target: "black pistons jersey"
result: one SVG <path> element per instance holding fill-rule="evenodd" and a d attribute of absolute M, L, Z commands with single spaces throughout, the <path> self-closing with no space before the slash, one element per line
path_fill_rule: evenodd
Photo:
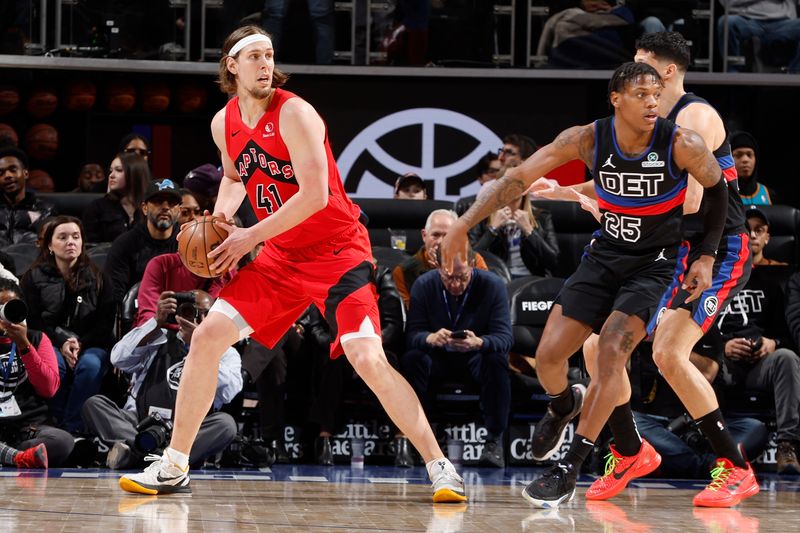
<path fill-rule="evenodd" d="M 681 240 L 682 205 L 686 194 L 687 173 L 675 164 L 672 157 L 672 143 L 677 126 L 671 121 L 661 118 L 657 118 L 650 145 L 642 153 L 632 157 L 625 156 L 617 145 L 614 126 L 614 116 L 595 121 L 595 151 L 592 171 L 598 203 L 602 216 L 601 237 L 615 247 L 636 255 L 678 246 Z"/>
<path fill-rule="evenodd" d="M 728 186 L 728 207 L 723 236 L 745 232 L 745 220 L 744 209 L 738 187 L 738 177 L 733 158 L 730 144 L 727 137 L 722 144 L 712 151 L 722 171 L 723 176 Z M 697 241 L 702 238 L 704 214 L 707 207 L 707 202 L 704 196 L 697 214 L 688 215 L 684 220 L 684 236 L 691 242 Z M 674 122 L 682 109 L 693 103 L 702 103 L 714 109 L 706 100 L 692 93 L 685 93 L 672 108 L 666 118 Z"/>

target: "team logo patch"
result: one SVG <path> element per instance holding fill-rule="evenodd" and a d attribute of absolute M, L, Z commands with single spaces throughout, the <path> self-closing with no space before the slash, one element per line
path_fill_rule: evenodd
<path fill-rule="evenodd" d="M 703 303 L 704 311 L 710 316 L 716 314 L 718 307 L 718 300 L 715 296 L 707 297 Z"/>
<path fill-rule="evenodd" d="M 185 358 L 167 369 L 167 379 L 168 385 L 171 389 L 176 391 L 178 390 L 181 377 L 184 366 Z"/>
<path fill-rule="evenodd" d="M 264 127 L 264 132 L 261 137 L 272 137 L 275 135 L 274 128 L 274 124 L 271 122 L 267 122 Z"/>
<path fill-rule="evenodd" d="M 650 152 L 647 156 L 647 161 L 643 161 L 641 165 L 643 168 L 664 167 L 665 163 L 664 161 L 660 161 L 656 152 Z"/>

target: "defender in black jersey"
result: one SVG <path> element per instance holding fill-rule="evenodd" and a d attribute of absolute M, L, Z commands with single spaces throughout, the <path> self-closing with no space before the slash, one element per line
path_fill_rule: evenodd
<path fill-rule="evenodd" d="M 644 337 L 646 323 L 657 299 L 671 277 L 680 239 L 681 206 L 686 191 L 686 172 L 690 172 L 707 191 L 712 206 L 705 221 L 706 234 L 699 248 L 710 256 L 695 263 L 687 277 L 699 280 L 694 293 L 710 286 L 712 258 L 724 225 L 727 191 L 720 179 L 720 167 L 698 135 L 657 117 L 658 103 L 663 84 L 656 70 L 646 64 L 626 63 L 616 70 L 609 84 L 609 98 L 614 110 L 614 117 L 568 129 L 517 167 L 510 170 L 455 223 L 441 245 L 444 269 L 451 269 L 455 255 L 466 256 L 467 229 L 524 192 L 534 180 L 570 160 L 580 159 L 593 171 L 596 194 L 602 213 L 602 229 L 588 248 L 576 273 L 568 280 L 550 314 L 536 354 L 538 377 L 552 399 L 547 413 L 537 426 L 533 444 L 535 457 L 545 458 L 558 448 L 564 426 L 582 409 L 584 392 L 579 388 L 569 389 L 566 377 L 567 359 L 578 350 L 590 333 L 599 327 L 602 369 L 586 391 L 585 411 L 570 449 L 562 460 L 526 488 L 522 495 L 531 503 L 544 507 L 556 506 L 574 495 L 576 475 L 616 402 L 620 391 L 629 388 L 624 366 L 634 346 Z M 653 454 L 651 462 L 639 466 L 652 469 L 658 465 L 658 456 Z"/>

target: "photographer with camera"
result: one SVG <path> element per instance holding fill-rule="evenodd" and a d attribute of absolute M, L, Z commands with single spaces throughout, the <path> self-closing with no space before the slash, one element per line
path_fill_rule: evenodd
<path fill-rule="evenodd" d="M 169 443 L 177 393 L 185 360 L 195 328 L 206 317 L 214 299 L 205 291 L 195 290 L 190 301 L 187 294 L 165 291 L 159 300 L 156 316 L 128 332 L 112 349 L 111 360 L 116 368 L 132 374 L 132 383 L 127 402 L 122 410 L 110 399 L 101 395 L 92 396 L 83 407 L 83 418 L 89 431 L 107 443 L 114 443 L 107 457 L 107 467 L 114 469 L 138 468 L 148 454 L 157 453 Z M 222 357 L 219 369 L 215 396 L 212 411 L 205 417 L 191 451 L 190 464 L 196 464 L 224 449 L 233 441 L 237 432 L 236 422 L 229 414 L 217 411 L 222 405 L 229 402 L 242 389 L 241 360 L 235 349 L 229 347 Z M 177 331 L 166 327 L 173 320 L 178 326 Z"/>
<path fill-rule="evenodd" d="M 69 433 L 49 425 L 48 401 L 58 389 L 60 381 L 55 352 L 48 336 L 44 333 L 28 328 L 25 321 L 29 309 L 22 299 L 22 291 L 16 283 L 0 277 L 0 463 L 29 468 L 47 468 L 48 464 L 55 466 L 62 465 L 73 450 L 73 438 Z"/>
<path fill-rule="evenodd" d="M 29 310 L 30 327 L 44 331 L 54 343 L 61 381 L 58 391 L 51 401 L 52 413 L 62 428 L 73 434 L 82 430 L 81 409 L 85 401 L 100 390 L 102 381 L 109 366 L 109 352 L 113 342 L 112 332 L 114 313 L 110 281 L 85 253 L 85 234 L 80 219 L 68 216 L 58 216 L 48 222 L 44 228 L 39 256 L 20 282 Z"/>
<path fill-rule="evenodd" d="M 750 235 L 750 246 L 753 256 L 753 270 L 747 285 L 720 314 L 719 325 L 726 341 L 725 348 L 726 384 L 740 391 L 747 389 L 771 392 L 774 398 L 777 427 L 777 473 L 782 474 L 800 474 L 800 463 L 797 455 L 800 442 L 800 359 L 795 351 L 789 348 L 792 344 L 785 316 L 785 300 L 784 285 L 791 272 L 789 268 L 764 258 L 763 251 L 769 240 L 769 220 L 765 212 L 755 206 L 746 211 Z"/>

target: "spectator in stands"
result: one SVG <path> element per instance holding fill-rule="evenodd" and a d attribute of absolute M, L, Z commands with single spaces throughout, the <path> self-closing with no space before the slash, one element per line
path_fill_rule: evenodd
<path fill-rule="evenodd" d="M 49 418 L 48 401 L 56 392 L 60 383 L 57 361 L 52 344 L 46 333 L 28 328 L 25 321 L 16 324 L 0 319 L 0 364 L 4 370 L 0 375 L 0 402 L 9 404 L 13 415 L 0 417 L 0 440 L 13 448 L 24 450 L 37 447 L 44 442 L 47 449 L 47 460 L 50 466 L 61 466 L 72 452 L 74 441 L 71 434 L 46 424 Z M 0 279 L 0 306 L 12 300 L 23 298 L 21 288 L 11 280 Z M 34 457 L 25 457 L 26 466 L 42 468 L 48 465 L 41 460 L 41 453 L 33 453 Z"/>
<path fill-rule="evenodd" d="M 114 301 L 120 304 L 129 289 L 142 279 L 147 264 L 154 256 L 177 251 L 175 223 L 178 217 L 181 195 L 174 183 L 168 179 L 150 182 L 141 208 L 146 220 L 145 224 L 136 224 L 130 229 L 115 240 L 111 247 L 106 261 L 105 270 L 111 280 Z"/>
<path fill-rule="evenodd" d="M 190 171 L 185 177 L 183 182 L 183 186 L 194 194 L 201 207 L 214 205 L 222 178 L 222 173 L 221 168 L 211 164 L 204 164 Z M 242 202 L 247 204 L 250 202 Z"/>
<path fill-rule="evenodd" d="M 750 249 L 753 256 L 752 258 L 754 266 L 787 266 L 787 263 L 767 258 L 764 255 L 764 250 L 770 240 L 769 225 L 769 221 L 764 211 L 756 207 L 752 207 L 746 210 L 747 223 L 750 233 Z"/>
<path fill-rule="evenodd" d="M 166 295 L 160 300 L 157 314 L 125 335 L 112 349 L 111 360 L 115 367 L 133 375 L 128 398 L 122 410 L 107 397 L 98 394 L 88 399 L 83 410 L 83 417 L 89 431 L 105 442 L 113 445 L 107 457 L 107 467 L 114 469 L 139 468 L 146 453 L 158 453 L 154 450 L 136 447 L 137 425 L 156 412 L 163 420 L 172 420 L 181 374 L 194 329 L 205 317 L 213 302 L 212 297 L 203 291 L 196 291 L 195 304 L 182 306 L 175 315 Z M 217 411 L 242 390 L 241 360 L 235 348 L 228 348 L 222 357 L 219 367 L 217 386 L 211 413 L 205 417 L 191 451 L 190 464 L 195 465 L 227 447 L 237 435 L 236 421 L 229 414 Z M 166 327 L 173 315 L 178 327 L 177 331 Z M 158 447 L 167 446 L 168 439 Z"/>
<path fill-rule="evenodd" d="M 644 342 L 637 349 L 639 354 L 632 358 L 632 381 L 638 382 L 639 387 L 634 387 L 631 400 L 635 422 L 641 437 L 651 443 L 662 457 L 661 466 L 655 475 L 668 478 L 706 478 L 710 466 L 715 464 L 716 457 L 685 410 L 683 404 L 660 373 L 652 358 L 652 343 Z M 754 459 L 761 455 L 767 444 L 769 432 L 764 423 L 753 418 L 733 415 L 726 412 L 725 419 L 734 441 L 742 444 L 747 457 Z M 700 354 L 692 353 L 692 360 L 709 382 L 713 382 L 719 372 L 722 347 L 722 341 L 715 327 L 717 341 L 711 349 Z M 710 340 L 712 336 L 705 336 L 704 341 Z"/>
<path fill-rule="evenodd" d="M 450 210 L 439 209 L 431 212 L 426 221 L 425 228 L 421 230 L 423 245 L 413 256 L 394 268 L 392 273 L 396 287 L 407 308 L 411 299 L 410 294 L 413 284 L 422 274 L 438 268 L 437 255 L 440 243 L 453 223 L 459 217 L 456 213 Z M 476 253 L 476 268 L 483 270 L 488 270 L 486 263 L 480 255 Z"/>
<path fill-rule="evenodd" d="M 24 152 L 12 144 L 2 144 L 0 148 L 0 184 L 2 188 L 0 196 L 0 248 L 19 242 L 35 243 L 38 231 L 45 219 L 55 214 L 55 207 L 48 202 L 38 199 L 33 191 L 26 191 L 26 182 L 28 178 L 28 157 Z"/>
<path fill-rule="evenodd" d="M 105 182 L 106 178 L 101 165 L 97 163 L 86 163 L 81 167 L 77 182 L 78 186 L 70 192 L 74 192 L 99 193 L 106 192 L 107 186 Z"/>
<path fill-rule="evenodd" d="M 118 148 L 118 153 L 133 153 L 138 155 L 148 162 L 151 153 L 150 142 L 146 137 L 140 134 L 132 132 L 125 136 L 120 142 Z"/>
<path fill-rule="evenodd" d="M 135 321 L 135 326 L 140 326 L 157 314 L 158 305 L 165 305 L 162 301 L 166 292 L 168 301 L 166 305 L 176 308 L 177 303 L 174 297 L 176 292 L 183 292 L 200 289 L 208 293 L 215 299 L 218 295 L 220 290 L 237 273 L 235 268 L 217 278 L 203 278 L 194 274 L 186 268 L 182 262 L 179 254 L 175 252 L 158 255 L 152 258 L 147 264 L 141 280 L 141 284 L 137 295 L 138 309 Z"/>
<path fill-rule="evenodd" d="M 489 152 L 480 158 L 476 167 L 477 183 L 482 186 L 498 178 L 501 166 L 498 155 L 493 152 Z M 456 204 L 455 209 L 456 213 L 460 216 L 467 211 L 476 199 L 477 195 L 470 195 L 459 199 Z"/>
<path fill-rule="evenodd" d="M 632 43 L 629 42 L 634 21 L 633 13 L 624 5 L 625 1 L 609 0 L 560 1 L 561 6 L 550 10 L 551 15 L 544 26 L 537 48 L 537 56 L 548 58 L 547 65 L 555 67 L 582 68 L 611 68 L 627 60 Z"/>
<path fill-rule="evenodd" d="M 142 220 L 141 204 L 148 186 L 152 180 L 149 167 L 142 157 L 134 153 L 119 153 L 112 162 L 109 171 L 108 191 L 106 195 L 91 202 L 84 211 L 82 217 L 87 236 L 87 241 L 92 243 L 111 242 L 127 231 L 136 223 Z"/>
<path fill-rule="evenodd" d="M 550 212 L 544 209 L 533 207 L 529 196 L 525 194 L 499 210 L 470 230 L 470 242 L 477 251 L 486 250 L 498 256 L 506 262 L 513 278 L 535 275 L 542 276 L 550 276 L 558 264 L 559 248 Z"/>
<path fill-rule="evenodd" d="M 785 312 L 783 283 L 789 275 L 788 270 L 764 260 L 756 261 L 757 256 L 763 258 L 764 240 L 768 240 L 768 221 L 761 210 L 753 208 L 748 211 L 747 221 L 751 231 L 751 248 L 754 258 L 754 267 L 746 286 L 720 315 L 719 328 L 723 332 L 727 384 L 741 391 L 745 388 L 770 392 L 774 395 L 776 413 L 778 450 L 777 454 L 778 472 L 800 474 L 800 464 L 797 457 L 797 446 L 800 441 L 800 359 L 795 351 L 790 349 L 791 341 L 785 317 Z"/>
<path fill-rule="evenodd" d="M 396 179 L 394 190 L 394 199 L 409 200 L 424 200 L 428 198 L 425 184 L 421 177 L 414 173 L 409 172 L 400 176 Z"/>
<path fill-rule="evenodd" d="M 315 349 L 319 372 L 319 387 L 311 406 L 310 421 L 320 426 L 317 455 L 318 463 L 325 465 L 333 465 L 333 458 L 330 440 L 337 426 L 337 414 L 340 410 L 343 393 L 346 385 L 359 377 L 345 357 L 331 359 L 329 347 L 331 337 L 329 327 L 315 307 L 308 315 L 306 323 L 315 342 Z M 402 299 L 397 291 L 390 270 L 378 265 L 376 273 L 376 285 L 378 296 L 382 342 L 388 361 L 394 368 L 399 370 L 399 357 L 404 349 L 404 339 L 403 335 L 405 316 Z M 403 467 L 411 467 L 414 463 L 410 445 L 406 437 L 397 432 L 395 441 L 396 447 L 395 465 Z"/>
<path fill-rule="evenodd" d="M 743 204 L 748 205 L 770 205 L 775 203 L 776 196 L 773 191 L 758 181 L 758 172 L 757 160 L 759 149 L 757 141 L 752 134 L 742 131 L 730 133 L 730 139 L 732 154 L 737 172 L 740 194 Z"/>
<path fill-rule="evenodd" d="M 177 224 L 179 228 L 184 224 L 203 214 L 203 208 L 198 201 L 200 201 L 195 193 L 188 189 L 182 188 L 180 191 L 182 198 Z"/>
<path fill-rule="evenodd" d="M 722 5 L 728 7 L 728 56 L 739 56 L 743 54 L 743 45 L 755 38 L 761 39 L 762 44 L 779 43 L 789 47 L 792 55 L 788 65 L 789 73 L 800 73 L 800 21 L 797 17 L 797 0 L 719 0 Z M 717 21 L 717 34 L 719 50 L 724 49 L 726 15 L 721 15 Z M 739 67 L 728 62 L 728 72 L 737 72 Z"/>
<path fill-rule="evenodd" d="M 506 169 L 517 166 L 535 152 L 539 148 L 534 140 L 527 136 L 520 134 L 513 133 L 504 136 L 502 141 L 503 145 L 498 151 L 498 157 L 501 165 L 501 169 L 495 177 L 495 179 L 502 176 Z"/>
<path fill-rule="evenodd" d="M 57 216 L 45 229 L 40 255 L 20 282 L 29 308 L 28 320 L 31 326 L 46 333 L 54 343 L 61 385 L 51 401 L 51 408 L 55 417 L 66 431 L 77 434 L 82 426 L 80 411 L 86 399 L 99 391 L 104 376 L 109 366 L 109 352 L 113 343 L 114 304 L 111 295 L 111 282 L 92 262 L 85 252 L 84 232 L 79 219 L 68 216 Z"/>
<path fill-rule="evenodd" d="M 692 16 L 692 9 L 697 7 L 697 0 L 627 0 L 625 4 L 632 12 L 642 34 L 674 31 L 676 27 L 685 25 L 686 20 Z"/>
<path fill-rule="evenodd" d="M 412 286 L 406 338 L 408 350 L 401 359 L 404 374 L 429 411 L 439 381 L 462 376 L 479 385 L 482 411 L 488 432 L 480 463 L 501 468 L 505 464 L 501 437 L 507 426 L 510 404 L 509 352 L 513 343 L 508 299 L 504 282 L 494 274 L 475 269 L 475 254 L 470 249 L 467 263 L 455 260 L 451 275 L 440 269 L 423 274 Z"/>

